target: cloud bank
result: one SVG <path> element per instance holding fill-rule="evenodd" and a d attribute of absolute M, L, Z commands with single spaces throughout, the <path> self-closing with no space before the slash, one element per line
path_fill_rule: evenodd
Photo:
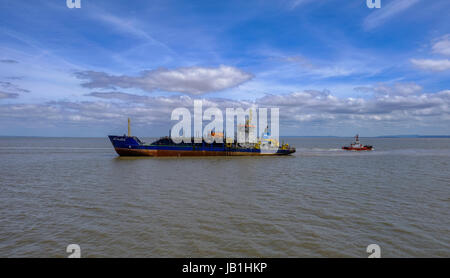
<path fill-rule="evenodd" d="M 424 93 L 421 87 L 413 83 L 388 85 L 382 84 L 371 87 L 365 87 L 356 89 L 367 93 L 367 97 L 351 98 L 340 98 L 335 96 L 328 91 L 306 90 L 283 95 L 267 95 L 252 101 L 243 101 L 215 98 L 203 98 L 204 107 L 214 106 L 223 109 L 227 107 L 241 107 L 245 108 L 254 105 L 258 107 L 280 107 L 280 124 L 282 128 L 289 128 L 292 134 L 306 124 L 308 126 L 334 127 L 339 126 L 357 128 L 365 128 L 369 126 L 396 127 L 412 124 L 416 127 L 421 125 L 429 127 L 431 123 L 434 128 L 442 128 L 442 132 L 449 132 L 448 123 L 450 119 L 450 90 L 445 90 L 434 93 Z M 20 104 L 0 105 L 0 119 L 21 123 L 32 121 L 36 124 L 40 122 L 66 125 L 82 125 L 91 126 L 99 123 L 111 125 L 123 124 L 125 117 L 131 117 L 136 124 L 149 127 L 161 126 L 165 131 L 174 124 L 170 120 L 171 111 L 178 107 L 185 107 L 192 110 L 194 101 L 198 97 L 188 96 L 149 96 L 117 92 L 93 92 L 87 95 L 93 100 L 77 102 L 65 101 L 50 102 L 43 104 Z"/>
<path fill-rule="evenodd" d="M 233 67 L 223 65 L 217 68 L 195 67 L 185 67 L 174 69 L 159 68 L 154 70 L 143 71 L 139 76 L 131 76 L 123 75 L 119 76 L 111 75 L 103 72 L 89 71 L 76 72 L 77 78 L 87 80 L 82 86 L 88 88 L 98 88 L 109 89 L 117 87 L 124 88 L 136 88 L 148 92 L 159 91 L 176 92 L 197 95 L 224 90 L 230 88 L 235 87 L 251 79 L 253 75 Z"/>
<path fill-rule="evenodd" d="M 449 70 L 450 68 L 450 60 L 446 59 L 437 60 L 431 59 L 411 59 L 411 63 L 420 68 L 426 70 L 434 71 L 436 72 Z"/>

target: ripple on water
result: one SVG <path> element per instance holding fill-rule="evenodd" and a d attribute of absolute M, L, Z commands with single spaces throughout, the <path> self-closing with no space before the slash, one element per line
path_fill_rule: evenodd
<path fill-rule="evenodd" d="M 156 158 L 126 159 L 118 158 L 104 139 L 33 139 L 25 150 L 9 139 L 1 138 L 0 159 L 8 162 L 0 168 L 0 256 L 66 257 L 65 247 L 71 242 L 81 245 L 83 257 L 346 257 L 367 257 L 365 250 L 368 244 L 378 243 L 385 257 L 450 256 L 449 209 L 450 204 L 449 172 L 450 140 L 439 139 L 434 141 L 367 138 L 367 143 L 377 146 L 375 151 L 362 153 L 341 151 L 338 147 L 347 143 L 348 139 L 292 139 L 292 144 L 297 146 L 297 153 L 290 157 L 244 158 Z M 51 144 L 56 147 L 46 149 Z"/>

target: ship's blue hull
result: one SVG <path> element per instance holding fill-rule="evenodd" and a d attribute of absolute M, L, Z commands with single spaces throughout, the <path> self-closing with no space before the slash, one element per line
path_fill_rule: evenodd
<path fill-rule="evenodd" d="M 198 144 L 177 144 L 165 145 L 143 144 L 137 137 L 119 136 L 108 136 L 117 153 L 122 156 L 240 156 L 263 155 L 287 155 L 295 152 L 295 148 L 281 149 L 270 152 L 261 150 L 256 148 L 245 148 L 233 146 L 228 148 L 225 144 L 208 144 L 204 143 Z"/>

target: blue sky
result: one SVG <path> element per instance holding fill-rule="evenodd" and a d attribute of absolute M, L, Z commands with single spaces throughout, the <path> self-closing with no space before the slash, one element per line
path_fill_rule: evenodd
<path fill-rule="evenodd" d="M 0 135 L 99 136 L 126 131 L 126 117 L 132 117 L 136 135 L 165 135 L 172 124 L 169 113 L 178 106 L 192 107 L 193 99 L 202 99 L 220 107 L 253 105 L 280 108 L 281 135 L 331 135 L 348 136 L 358 133 L 369 136 L 393 134 L 450 134 L 450 1 L 381 0 L 381 9 L 368 9 L 365 0 L 334 1 L 304 0 L 262 1 L 122 1 L 81 0 L 81 9 L 68 9 L 65 0 L 37 1 L 0 0 Z"/>

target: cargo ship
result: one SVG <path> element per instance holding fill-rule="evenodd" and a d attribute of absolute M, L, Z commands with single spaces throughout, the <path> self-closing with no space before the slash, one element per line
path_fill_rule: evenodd
<path fill-rule="evenodd" d="M 369 151 L 373 150 L 373 146 L 367 145 L 362 145 L 359 140 L 359 136 L 358 133 L 355 137 L 355 141 L 348 146 L 343 146 L 342 148 L 343 150 L 354 151 Z"/>
<path fill-rule="evenodd" d="M 203 138 L 197 143 L 192 136 L 189 141 L 193 143 L 175 143 L 170 136 L 162 137 L 151 143 L 145 143 L 135 136 L 131 136 L 130 119 L 128 119 L 128 134 L 122 136 L 110 135 L 108 136 L 117 154 L 121 156 L 174 156 L 178 157 L 187 156 L 251 156 L 274 155 L 290 155 L 296 151 L 294 147 L 289 146 L 289 144 L 280 144 L 277 140 L 270 138 L 270 134 L 266 131 L 261 138 L 255 143 L 244 143 L 230 142 L 229 138 L 224 138 L 223 133 L 211 132 L 210 136 L 213 137 L 206 140 Z M 245 129 L 245 134 L 248 135 L 249 129 L 254 127 L 247 122 L 243 125 L 237 127 Z M 218 143 L 215 141 L 211 143 L 211 139 L 221 138 L 223 143 Z"/>

